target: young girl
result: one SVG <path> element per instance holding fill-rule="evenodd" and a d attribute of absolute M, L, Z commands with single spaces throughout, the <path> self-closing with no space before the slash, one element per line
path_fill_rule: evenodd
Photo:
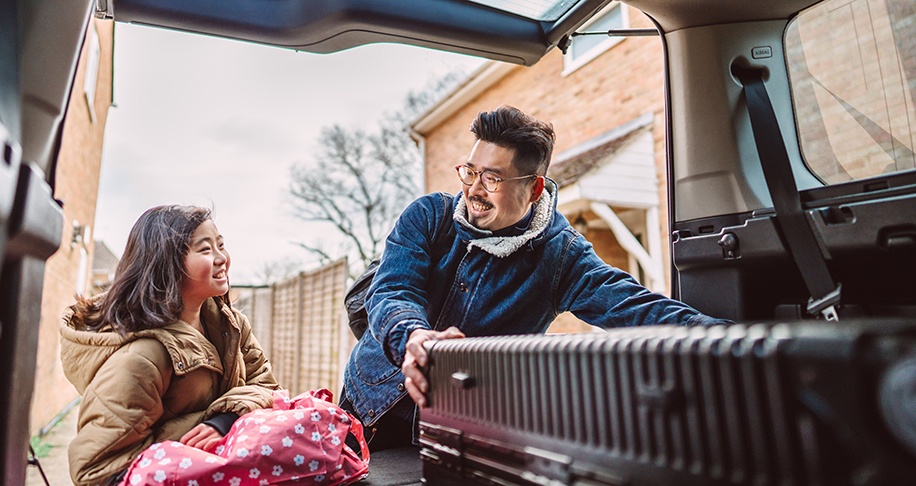
<path fill-rule="evenodd" d="M 134 458 L 153 443 L 172 439 L 207 451 L 215 445 L 239 416 L 256 409 L 273 406 L 273 390 L 280 389 L 245 316 L 231 307 L 228 299 L 230 259 L 208 209 L 184 206 L 161 206 L 146 211 L 134 225 L 110 290 L 96 299 L 81 299 L 64 314 L 61 330 L 61 357 L 65 374 L 82 396 L 77 435 L 68 448 L 71 479 L 78 485 L 115 484 Z"/>

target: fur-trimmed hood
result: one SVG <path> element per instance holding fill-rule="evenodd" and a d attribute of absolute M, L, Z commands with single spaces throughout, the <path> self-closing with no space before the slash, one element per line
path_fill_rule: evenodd
<path fill-rule="evenodd" d="M 479 229 L 467 221 L 467 203 L 463 192 L 457 197 L 454 213 L 454 221 L 461 227 L 477 238 L 470 239 L 467 249 L 469 252 L 475 246 L 492 255 L 500 258 L 504 258 L 510 255 L 530 241 L 538 237 L 549 228 L 556 211 L 556 202 L 557 184 L 549 178 L 545 178 L 545 186 L 540 197 L 534 204 L 534 215 L 528 229 L 521 235 L 501 237 L 493 237 L 491 231 Z"/>

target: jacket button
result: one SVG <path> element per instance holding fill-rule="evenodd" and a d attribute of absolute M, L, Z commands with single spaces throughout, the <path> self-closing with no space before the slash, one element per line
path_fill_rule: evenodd
<path fill-rule="evenodd" d="M 206 360 L 206 364 L 211 364 L 211 360 L 209 358 L 207 359 Z"/>
<path fill-rule="evenodd" d="M 401 392 L 405 391 L 405 386 L 403 383 L 399 383 L 397 387 L 398 391 Z"/>
<path fill-rule="evenodd" d="M 178 361 L 177 366 L 179 369 L 183 369 L 183 363 Z"/>
<path fill-rule="evenodd" d="M 369 417 L 372 418 L 375 416 L 375 412 L 374 410 L 370 410 L 368 413 Z"/>
<path fill-rule="evenodd" d="M 459 282 L 459 290 L 463 292 L 467 293 L 469 290 L 465 283 L 461 282 L 460 284 Z"/>

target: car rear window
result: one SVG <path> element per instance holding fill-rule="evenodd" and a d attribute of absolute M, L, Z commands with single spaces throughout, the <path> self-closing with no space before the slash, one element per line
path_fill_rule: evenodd
<path fill-rule="evenodd" d="M 916 169 L 916 104 L 916 9 L 912 0 L 827 0 L 801 12 L 788 26 L 785 36 L 785 47 L 798 132 L 803 157 L 814 174 L 827 184 L 834 184 Z"/>

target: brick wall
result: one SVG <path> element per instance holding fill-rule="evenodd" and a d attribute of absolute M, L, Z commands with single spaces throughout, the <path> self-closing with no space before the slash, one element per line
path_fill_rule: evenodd
<path fill-rule="evenodd" d="M 52 420 L 64 407 L 79 396 L 63 375 L 60 360 L 59 331 L 59 317 L 66 307 L 73 303 L 78 280 L 82 279 L 88 292 L 94 244 L 91 232 L 94 224 L 104 131 L 112 94 L 113 22 L 92 19 L 90 30 L 94 24 L 97 31 L 101 50 L 94 102 L 96 120 L 91 122 L 89 108 L 83 90 L 88 54 L 88 42 L 84 43 L 71 93 L 57 167 L 54 197 L 64 201 L 64 223 L 61 248 L 47 261 L 44 277 L 35 388 L 30 419 L 31 432 L 35 434 Z M 71 245 L 74 221 L 90 228 L 83 242 Z M 85 251 L 85 272 L 79 275 L 81 249 Z"/>

